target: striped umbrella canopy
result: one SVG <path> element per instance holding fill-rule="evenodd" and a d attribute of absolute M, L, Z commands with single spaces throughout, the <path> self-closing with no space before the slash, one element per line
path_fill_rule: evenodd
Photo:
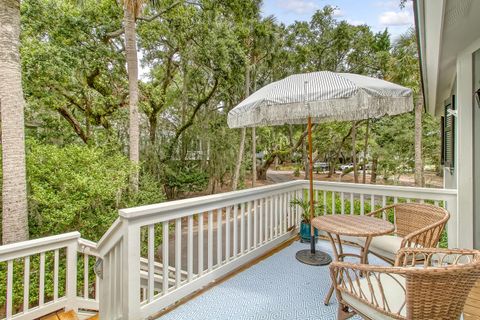
<path fill-rule="evenodd" d="M 228 125 L 232 128 L 307 123 L 309 116 L 313 122 L 358 120 L 372 118 L 376 118 L 386 115 L 395 115 L 413 110 L 412 90 L 390 82 L 375 78 L 349 73 L 336 73 L 328 71 L 315 72 L 293 75 L 265 86 L 248 97 L 228 113 Z"/>
<path fill-rule="evenodd" d="M 308 133 L 309 182 L 310 224 L 314 216 L 313 181 L 312 126 L 313 122 L 359 120 L 403 113 L 413 110 L 412 90 L 380 79 L 349 73 L 335 73 L 327 71 L 309 73 L 293 75 L 279 81 L 271 83 L 249 96 L 229 112 L 227 121 L 230 128 L 307 123 Z M 310 227 L 310 250 L 301 250 L 297 252 L 296 256 L 299 261 L 312 265 L 325 265 L 331 262 L 331 258 L 327 253 L 316 251 L 314 227 Z M 333 286 L 328 294 L 332 295 Z"/>

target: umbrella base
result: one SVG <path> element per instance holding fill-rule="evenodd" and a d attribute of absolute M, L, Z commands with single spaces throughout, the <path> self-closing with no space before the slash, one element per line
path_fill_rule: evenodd
<path fill-rule="evenodd" d="M 332 262 L 332 258 L 327 253 L 319 251 L 312 253 L 310 249 L 304 249 L 306 250 L 301 250 L 296 253 L 296 259 L 302 263 L 314 266 L 322 266 L 330 264 Z"/>

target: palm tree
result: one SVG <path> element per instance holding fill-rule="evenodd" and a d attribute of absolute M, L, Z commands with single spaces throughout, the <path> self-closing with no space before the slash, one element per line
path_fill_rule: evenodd
<path fill-rule="evenodd" d="M 25 149 L 24 128 L 24 101 L 21 77 L 21 70 L 19 49 L 20 41 L 20 0 L 0 0 L 0 95 L 2 158 L 3 177 L 2 202 L 2 221 L 3 233 L 2 238 L 4 244 L 28 239 L 28 220 L 26 186 Z"/>
<path fill-rule="evenodd" d="M 137 165 L 139 164 L 139 141 L 140 137 L 139 124 L 138 101 L 139 92 L 138 83 L 138 63 L 136 37 L 136 19 L 144 1 L 140 0 L 124 0 L 124 22 L 125 44 L 126 59 L 129 88 L 129 157 L 132 162 Z M 131 184 L 134 190 L 138 191 L 138 170 L 135 170 L 131 178 Z"/>

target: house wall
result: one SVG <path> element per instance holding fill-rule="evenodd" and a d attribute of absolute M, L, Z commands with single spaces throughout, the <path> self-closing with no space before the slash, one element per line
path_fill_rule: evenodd
<path fill-rule="evenodd" d="M 473 123 L 473 128 L 474 132 L 473 136 L 474 150 L 474 157 L 473 161 L 474 171 L 474 198 L 474 218 L 473 216 L 474 224 L 474 246 L 476 249 L 480 249 L 480 104 L 476 101 L 474 101 L 473 114 L 474 112 Z M 473 90 L 476 91 L 480 89 L 480 49 L 473 53 Z"/>
<path fill-rule="evenodd" d="M 479 221 L 473 217 L 478 216 L 478 213 L 473 214 L 479 207 L 475 205 L 477 196 L 474 187 L 475 175 L 480 174 L 478 169 L 479 165 L 475 165 L 474 151 L 475 145 L 474 141 L 479 141 L 474 136 L 480 132 L 475 116 L 479 116 L 475 109 L 474 93 L 474 62 L 473 64 L 474 53 L 480 49 L 480 37 L 469 46 L 457 55 L 457 62 L 456 66 L 457 76 L 457 102 L 458 114 L 457 118 L 456 159 L 456 163 L 458 198 L 458 218 L 456 224 L 456 233 L 458 236 L 457 246 L 464 248 L 474 248 L 474 238 L 478 238 L 478 235 L 473 236 L 480 231 L 475 225 Z M 474 132 L 474 125 L 477 127 Z"/>

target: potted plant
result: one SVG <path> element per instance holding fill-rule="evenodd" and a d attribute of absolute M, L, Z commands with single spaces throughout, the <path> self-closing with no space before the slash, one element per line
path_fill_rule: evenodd
<path fill-rule="evenodd" d="M 289 202 L 291 207 L 299 206 L 302 210 L 302 218 L 301 222 L 299 236 L 300 234 L 300 240 L 302 243 L 306 242 L 310 242 L 311 237 L 310 214 L 310 204 L 308 199 L 300 199 L 296 198 Z M 318 216 L 321 210 L 322 206 L 320 205 L 314 205 L 314 216 Z M 314 229 L 315 240 L 318 236 L 318 230 Z"/>

